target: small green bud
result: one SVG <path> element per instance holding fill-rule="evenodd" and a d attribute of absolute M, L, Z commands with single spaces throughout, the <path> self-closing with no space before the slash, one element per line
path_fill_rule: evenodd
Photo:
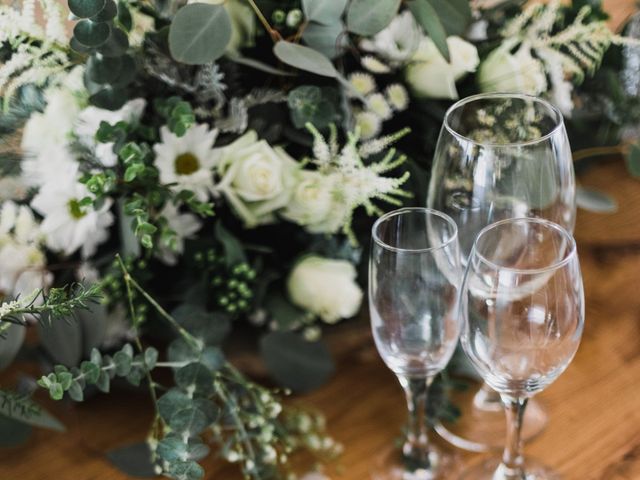
<path fill-rule="evenodd" d="M 279 9 L 278 9 L 274 11 L 272 15 L 272 19 L 275 24 L 281 24 L 286 20 L 287 16 L 283 10 Z"/>
<path fill-rule="evenodd" d="M 297 28 L 301 22 L 303 18 L 303 12 L 299 9 L 293 9 L 287 14 L 286 19 L 286 25 L 291 28 Z"/>

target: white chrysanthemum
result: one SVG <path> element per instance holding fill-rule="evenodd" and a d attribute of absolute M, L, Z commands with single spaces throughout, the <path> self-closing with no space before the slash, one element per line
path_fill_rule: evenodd
<path fill-rule="evenodd" d="M 387 120 L 392 117 L 393 111 L 391 107 L 387 101 L 384 95 L 380 93 L 376 93 L 369 95 L 366 99 L 368 109 L 379 117 L 383 120 Z"/>
<path fill-rule="evenodd" d="M 348 81 L 355 91 L 364 96 L 372 92 L 376 89 L 376 84 L 374 78 L 370 75 L 366 73 L 360 72 L 355 72 L 348 76 Z"/>
<path fill-rule="evenodd" d="M 534 95 L 538 95 L 547 89 L 546 75 L 543 63 L 532 56 L 530 46 L 523 44 L 514 55 L 508 49 L 508 43 L 503 45 L 490 53 L 480 66 L 478 74 L 478 83 L 482 92 L 495 92 L 524 93 Z"/>
<path fill-rule="evenodd" d="M 85 185 L 77 181 L 77 168 L 65 171 L 59 172 L 57 177 L 53 178 L 42 187 L 31 203 L 32 208 L 44 217 L 40 227 L 46 244 L 51 250 L 69 255 L 80 249 L 84 259 L 94 254 L 98 246 L 109 238 L 108 228 L 112 225 L 114 218 L 109 210 L 112 204 L 111 200 L 107 199 L 97 211 L 91 206 L 81 206 L 80 201 L 91 194 Z"/>
<path fill-rule="evenodd" d="M 379 116 L 372 112 L 368 111 L 363 111 L 355 114 L 355 123 L 363 139 L 366 140 L 376 137 L 380 133 L 382 126 L 382 121 Z"/>
<path fill-rule="evenodd" d="M 146 100 L 140 98 L 131 100 L 118 110 L 114 111 L 98 108 L 94 106 L 90 106 L 82 110 L 78 115 L 74 131 L 80 142 L 89 148 L 94 149 L 95 156 L 105 167 L 112 167 L 116 165 L 117 161 L 117 157 L 113 150 L 113 143 L 96 143 L 95 136 L 102 122 L 106 122 L 112 125 L 122 121 L 130 123 L 134 123 L 138 121 L 142 115 L 146 104 Z"/>
<path fill-rule="evenodd" d="M 33 154 L 25 153 L 24 159 L 21 163 L 21 178 L 24 183 L 29 186 L 38 187 L 44 186 L 53 179 L 57 178 L 60 172 L 72 170 L 77 164 L 76 160 L 65 144 L 61 145 L 53 145 L 47 150 L 37 154 Z"/>
<path fill-rule="evenodd" d="M 378 74 L 385 74 L 391 71 L 390 67 L 375 57 L 371 55 L 366 55 L 361 58 L 361 65 L 367 70 L 373 73 Z"/>
<path fill-rule="evenodd" d="M 200 229 L 202 224 L 194 214 L 188 213 L 180 213 L 177 207 L 170 202 L 167 202 L 160 215 L 166 218 L 169 227 L 176 233 L 175 244 L 172 248 L 162 245 L 158 254 L 159 258 L 165 263 L 169 265 L 175 265 L 178 260 L 178 256 L 184 252 L 184 244 L 185 240 L 193 237 Z"/>
<path fill-rule="evenodd" d="M 51 274 L 46 271 L 46 258 L 40 247 L 39 242 L 41 238 L 39 226 L 30 208 L 24 205 L 18 205 L 11 201 L 4 201 L 0 207 L 0 296 L 8 296 L 27 295 L 34 290 L 48 286 L 51 281 Z"/>
<path fill-rule="evenodd" d="M 412 56 L 419 43 L 422 33 L 414 18 L 413 14 L 410 11 L 406 10 L 399 15 L 395 17 L 387 27 L 372 38 L 363 40 L 360 45 L 363 50 L 375 53 L 380 57 L 394 64 L 399 65 L 408 61 Z"/>
<path fill-rule="evenodd" d="M 156 155 L 155 163 L 160 173 L 160 181 L 164 184 L 174 184 L 171 188 L 177 191 L 182 190 L 192 190 L 200 201 L 206 201 L 213 186 L 213 170 L 218 164 L 220 151 L 212 149 L 218 134 L 218 130 L 210 130 L 206 124 L 193 125 L 182 137 L 175 136 L 165 125 L 160 130 L 162 142 L 153 146 Z"/>
<path fill-rule="evenodd" d="M 385 91 L 386 98 L 392 108 L 397 111 L 401 111 L 405 110 L 408 106 L 409 102 L 409 98 L 408 93 L 406 89 L 403 85 L 397 83 L 395 84 L 389 85 Z"/>

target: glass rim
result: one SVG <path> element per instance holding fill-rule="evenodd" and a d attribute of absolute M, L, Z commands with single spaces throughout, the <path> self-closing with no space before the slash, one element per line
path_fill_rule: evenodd
<path fill-rule="evenodd" d="M 449 246 L 452 242 L 457 241 L 458 235 L 458 227 L 454 220 L 448 215 L 438 210 L 426 207 L 404 207 L 386 213 L 376 220 L 372 227 L 372 238 L 375 243 L 382 248 L 392 251 L 402 253 L 425 253 L 440 250 Z M 379 226 L 383 223 L 394 217 L 417 212 L 421 212 L 429 215 L 438 217 L 446 222 L 452 228 L 451 235 L 438 245 L 417 249 L 411 249 L 396 247 L 392 246 L 385 242 L 379 237 L 378 232 Z"/>
<path fill-rule="evenodd" d="M 545 141 L 556 134 L 560 129 L 564 128 L 564 119 L 559 109 L 549 102 L 539 97 L 527 94 L 517 93 L 511 93 L 493 92 L 491 93 L 482 93 L 469 96 L 459 100 L 447 109 L 444 119 L 443 125 L 450 134 L 464 141 L 474 145 L 490 147 L 492 148 L 525 146 L 538 144 Z M 458 132 L 450 125 L 449 120 L 452 113 L 456 110 L 465 105 L 479 100 L 488 99 L 499 99 L 512 98 L 530 101 L 541 104 L 552 112 L 555 118 L 555 125 L 549 132 L 535 139 L 520 142 L 500 143 L 480 142 L 472 139 Z"/>
<path fill-rule="evenodd" d="M 469 265 L 471 264 L 471 258 L 475 257 L 492 268 L 499 270 L 520 274 L 539 274 L 557 270 L 565 266 L 577 256 L 577 245 L 574 237 L 565 228 L 558 224 L 549 220 L 533 217 L 516 217 L 502 220 L 491 224 L 485 227 L 479 232 L 474 241 L 470 256 Z M 535 268 L 519 268 L 504 266 L 490 260 L 483 254 L 479 252 L 477 246 L 479 241 L 483 235 L 497 227 L 507 224 L 514 224 L 518 222 L 536 223 L 555 230 L 568 240 L 570 249 L 564 258 L 555 261 L 551 264 L 545 267 Z"/>

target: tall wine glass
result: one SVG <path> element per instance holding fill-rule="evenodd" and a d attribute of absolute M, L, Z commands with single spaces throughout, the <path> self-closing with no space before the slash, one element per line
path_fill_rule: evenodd
<path fill-rule="evenodd" d="M 575 181 L 570 147 L 561 114 L 556 108 L 541 99 L 525 95 L 496 93 L 472 96 L 456 103 L 447 112 L 436 149 L 428 195 L 427 206 L 445 212 L 453 218 L 459 229 L 462 261 L 465 265 L 477 233 L 486 226 L 501 219 L 523 217 L 539 217 L 554 221 L 572 233 L 575 221 Z M 456 446 L 473 451 L 485 451 L 503 446 L 506 433 L 499 396 L 485 384 L 478 390 L 470 389 L 455 396 L 454 401 L 463 411 L 462 419 L 455 421 L 436 425 L 438 433 Z M 547 420 L 546 412 L 535 402 L 531 403 L 524 422 L 523 435 L 527 440 L 543 430 Z"/>
<path fill-rule="evenodd" d="M 584 297 L 581 273 L 574 239 L 567 231 L 555 223 L 540 219 L 520 218 L 501 221 L 487 227 L 478 235 L 469 259 L 461 294 L 460 309 L 464 324 L 461 339 L 463 349 L 486 382 L 499 393 L 507 413 L 507 428 L 506 447 L 502 457 L 488 460 L 469 468 L 462 476 L 462 480 L 546 480 L 558 478 L 553 472 L 532 461 L 524 461 L 520 436 L 523 416 L 528 400 L 551 384 L 567 367 L 577 351 L 584 326 Z"/>
<path fill-rule="evenodd" d="M 458 311 L 458 298 L 461 275 L 456 225 L 451 218 L 437 211 L 423 208 L 405 208 L 385 214 L 373 225 L 369 275 L 369 297 L 372 331 L 378 351 L 386 364 L 396 375 L 406 395 L 409 413 L 409 426 L 401 452 L 392 452 L 382 457 L 372 477 L 377 480 L 436 480 L 451 472 L 453 464 L 451 457 L 428 443 L 425 410 L 428 386 L 434 378 L 448 363 L 457 345 L 461 326 Z"/>

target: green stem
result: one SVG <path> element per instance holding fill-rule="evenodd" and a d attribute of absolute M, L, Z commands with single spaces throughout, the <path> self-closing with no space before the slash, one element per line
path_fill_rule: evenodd
<path fill-rule="evenodd" d="M 276 42 L 283 39 L 277 30 L 272 27 L 262 12 L 256 4 L 254 0 L 247 0 L 247 1 L 259 19 L 265 29 L 269 34 L 274 42 Z"/>

